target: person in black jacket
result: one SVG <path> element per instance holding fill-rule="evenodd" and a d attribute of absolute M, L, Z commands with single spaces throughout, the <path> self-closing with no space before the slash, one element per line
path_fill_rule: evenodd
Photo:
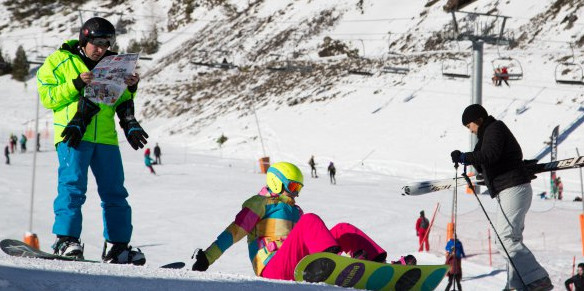
<path fill-rule="evenodd" d="M 576 275 L 566 280 L 565 283 L 566 290 L 571 290 L 570 287 L 571 284 L 574 284 L 574 291 L 584 291 L 584 263 L 580 263 L 579 265 L 578 263 L 578 270 Z"/>
<path fill-rule="evenodd" d="M 161 154 L 161 150 L 158 144 L 157 142 L 154 148 L 155 164 L 161 165 L 161 157 L 160 159 Z"/>
<path fill-rule="evenodd" d="M 553 286 L 547 272 L 537 261 L 533 254 L 523 243 L 523 232 L 526 213 L 530 208 L 533 194 L 530 182 L 532 177 L 523 166 L 523 157 L 521 147 L 507 126 L 502 122 L 489 115 L 484 107 L 479 104 L 472 104 L 465 109 L 462 116 L 462 122 L 472 133 L 477 135 L 478 141 L 473 151 L 464 153 L 458 150 L 452 151 L 451 156 L 453 163 L 461 163 L 465 165 L 473 165 L 477 171 L 483 175 L 486 184 L 492 198 L 496 199 L 498 203 L 497 216 L 495 224 L 495 228 L 499 235 L 504 246 L 508 252 L 511 259 L 519 272 L 519 276 L 513 268 L 509 272 L 510 287 L 517 289 L 525 289 L 523 283 L 527 286 L 528 290 L 552 290 Z M 500 244 L 498 244 L 500 253 L 505 254 Z"/>

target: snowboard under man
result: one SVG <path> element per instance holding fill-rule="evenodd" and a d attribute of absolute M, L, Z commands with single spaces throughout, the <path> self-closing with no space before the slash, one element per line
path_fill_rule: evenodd
<path fill-rule="evenodd" d="M 303 185 L 303 175 L 296 165 L 286 162 L 279 162 L 274 164 L 268 169 L 266 179 L 266 186 L 243 203 L 241 211 L 235 216 L 235 220 L 229 225 L 205 251 L 199 250 L 196 254 L 196 261 L 191 269 L 198 271 L 205 271 L 212 264 L 232 245 L 247 236 L 249 255 L 255 274 L 264 278 L 288 280 L 294 280 L 294 270 L 298 262 L 307 255 L 320 252 L 326 252 L 337 253 L 344 252 L 356 258 L 381 262 L 386 260 L 387 253 L 363 232 L 353 225 L 346 223 L 340 223 L 329 230 L 318 215 L 309 213 L 305 214 L 295 202 Z"/>
<path fill-rule="evenodd" d="M 103 262 L 145 264 L 145 255 L 139 250 L 133 250 L 129 244 L 133 228 L 131 220 L 131 208 L 127 201 L 128 193 L 124 186 L 124 175 L 114 116 L 117 114 L 128 141 L 134 149 L 143 148 L 148 136 L 134 117 L 134 99 L 140 78 L 136 73 L 126 77 L 125 83 L 128 87 L 113 105 L 92 102 L 84 96 L 84 89 L 91 81 L 94 75 L 90 72 L 105 56 L 117 54 L 108 50 L 115 42 L 115 28 L 107 19 L 95 17 L 86 21 L 81 28 L 78 40 L 66 40 L 59 49 L 48 57 L 37 73 L 37 85 L 42 105 L 54 112 L 54 140 L 59 161 L 58 178 L 58 194 L 54 202 L 55 221 L 53 227 L 53 233 L 58 237 L 53 245 L 54 253 L 65 256 L 83 258 L 83 247 L 80 242 L 82 226 L 82 214 L 81 209 L 86 199 L 88 172 L 90 166 L 95 177 L 103 211 L 104 241 Z"/>

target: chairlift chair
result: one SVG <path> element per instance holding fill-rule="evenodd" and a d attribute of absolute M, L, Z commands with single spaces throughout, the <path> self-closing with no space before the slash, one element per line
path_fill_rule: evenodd
<path fill-rule="evenodd" d="M 282 54 L 278 54 L 272 53 L 267 56 L 267 61 L 265 62 L 266 66 L 266 70 L 267 69 L 271 71 L 289 71 L 290 66 L 289 65 L 288 61 Z"/>
<path fill-rule="evenodd" d="M 350 58 L 350 62 L 348 72 L 350 74 L 366 76 L 373 76 L 372 64 L 371 60 L 365 57 L 365 46 L 363 41 L 364 40 L 360 39 L 358 40 L 361 44 L 362 48 L 362 52 L 361 56 L 353 57 L 355 58 Z"/>
<path fill-rule="evenodd" d="M 313 66 L 310 64 L 314 63 L 309 59 L 303 59 L 302 56 L 307 56 L 307 54 L 302 53 L 298 51 L 295 51 L 291 53 L 291 57 L 289 58 L 287 62 L 289 70 L 289 71 L 302 72 L 300 73 L 310 72 L 313 70 Z"/>
<path fill-rule="evenodd" d="M 372 72 L 371 65 L 372 60 L 362 57 L 358 57 L 356 58 L 352 58 L 351 60 L 350 67 L 348 71 L 349 74 L 367 76 L 372 76 L 375 74 Z"/>
<path fill-rule="evenodd" d="M 463 59 L 455 57 L 449 57 L 444 59 L 442 63 L 442 75 L 451 78 L 471 78 L 471 63 Z"/>
<path fill-rule="evenodd" d="M 584 84 L 584 72 L 582 66 L 578 64 L 571 62 L 564 62 L 560 63 L 556 66 L 555 73 L 555 79 L 556 83 L 561 84 L 576 85 L 580 85 Z"/>
<path fill-rule="evenodd" d="M 405 56 L 398 54 L 393 53 L 388 53 L 383 59 L 384 65 L 381 70 L 384 73 L 401 74 L 405 75 L 409 73 L 410 69 L 409 62 Z"/>
<path fill-rule="evenodd" d="M 203 66 L 212 68 L 223 69 L 233 69 L 239 67 L 234 64 L 230 59 L 228 52 L 223 50 L 216 50 L 211 52 L 204 50 L 198 50 L 194 60 L 190 62 L 196 65 Z"/>
<path fill-rule="evenodd" d="M 582 66 L 576 63 L 575 58 L 574 51 L 572 43 L 570 43 L 570 47 L 572 51 L 572 61 L 561 62 L 556 66 L 555 73 L 555 77 L 556 83 L 562 84 L 575 85 L 579 85 L 584 84 L 584 72 Z"/>
<path fill-rule="evenodd" d="M 521 80 L 523 77 L 523 72 L 522 67 L 519 61 L 515 59 L 508 57 L 499 58 L 492 60 L 493 71 L 499 68 L 507 68 L 507 74 L 499 73 L 495 73 L 496 76 L 500 78 L 507 78 L 507 80 Z"/>

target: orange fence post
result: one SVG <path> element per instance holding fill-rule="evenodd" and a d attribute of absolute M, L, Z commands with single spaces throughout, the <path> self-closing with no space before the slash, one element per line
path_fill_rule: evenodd
<path fill-rule="evenodd" d="M 447 241 L 450 241 L 454 236 L 454 224 L 455 223 L 451 222 L 447 224 Z"/>
<path fill-rule="evenodd" d="M 263 157 L 259 159 L 260 171 L 265 174 L 269 168 L 270 166 L 270 158 L 268 157 Z"/>
<path fill-rule="evenodd" d="M 27 232 L 26 231 L 24 238 L 24 242 L 28 245 L 36 249 L 39 249 L 39 241 L 37 236 L 35 233 Z"/>
<path fill-rule="evenodd" d="M 584 256 L 584 214 L 580 214 L 579 218 L 580 222 L 581 230 L 582 248 L 582 252 Z"/>

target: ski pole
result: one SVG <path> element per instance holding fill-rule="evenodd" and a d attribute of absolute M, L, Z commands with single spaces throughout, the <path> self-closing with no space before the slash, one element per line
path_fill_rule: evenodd
<path fill-rule="evenodd" d="M 500 244 L 513 268 L 517 274 L 525 290 L 529 290 L 519 271 L 509 254 L 499 235 L 490 218 L 484 207 L 475 190 L 474 186 L 470 180 L 470 179 L 466 173 L 466 164 L 465 166 L 462 175 L 467 182 L 468 186 L 472 191 L 478 202 L 481 208 L 492 228 Z"/>
<path fill-rule="evenodd" d="M 453 218 L 452 217 L 453 223 L 453 237 L 454 245 L 453 256 L 452 260 L 454 261 L 454 265 L 455 267 L 457 263 L 456 260 L 456 246 L 457 234 L 456 230 L 457 218 L 456 216 L 457 212 L 457 198 L 458 184 L 456 183 L 454 188 L 453 199 L 453 213 L 451 214 Z M 456 279 L 456 274 L 454 274 L 453 279 L 453 288 L 452 290 L 456 291 L 457 280 Z M 455 182 L 458 178 L 458 163 L 455 163 L 454 167 L 455 169 Z"/>

